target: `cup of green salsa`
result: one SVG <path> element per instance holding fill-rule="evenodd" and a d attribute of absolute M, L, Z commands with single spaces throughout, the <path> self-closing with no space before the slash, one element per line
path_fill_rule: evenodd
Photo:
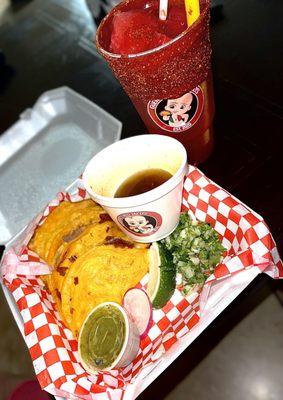
<path fill-rule="evenodd" d="M 137 355 L 139 348 L 140 340 L 138 331 L 136 326 L 129 318 L 126 311 L 118 304 L 114 302 L 105 302 L 94 308 L 86 318 L 80 332 L 78 349 L 81 363 L 87 372 L 92 373 L 119 368 L 128 365 Z"/>

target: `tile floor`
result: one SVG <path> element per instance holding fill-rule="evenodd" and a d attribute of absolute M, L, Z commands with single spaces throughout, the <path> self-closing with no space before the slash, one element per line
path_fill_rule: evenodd
<path fill-rule="evenodd" d="M 191 372 L 188 376 L 175 387 L 164 399 L 169 400 L 186 400 L 190 399 L 207 400 L 213 399 L 224 400 L 280 400 L 283 396 L 283 382 L 282 378 L 283 356 L 283 312 L 282 307 L 275 296 L 271 294 L 227 335 L 220 342 Z"/>
<path fill-rule="evenodd" d="M 275 283 L 261 275 L 212 323 L 173 364 L 140 396 L 141 400 L 161 399 L 166 400 L 281 400 L 283 396 L 282 368 L 283 364 L 283 304 L 279 299 L 282 292 L 282 284 Z"/>

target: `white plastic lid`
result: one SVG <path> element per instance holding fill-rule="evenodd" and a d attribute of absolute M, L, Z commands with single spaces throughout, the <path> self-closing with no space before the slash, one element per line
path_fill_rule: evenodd
<path fill-rule="evenodd" d="M 0 244 L 5 244 L 14 236 L 55 196 L 57 192 L 63 190 L 82 173 L 87 163 L 94 155 L 105 147 L 120 139 L 122 123 L 93 103 L 69 88 L 64 87 L 46 92 L 40 97 L 32 109 L 28 109 L 22 113 L 19 120 L 10 129 L 0 136 Z"/>

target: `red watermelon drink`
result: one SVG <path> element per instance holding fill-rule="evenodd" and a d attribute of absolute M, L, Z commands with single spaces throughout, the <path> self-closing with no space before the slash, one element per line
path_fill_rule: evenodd
<path fill-rule="evenodd" d="M 163 21 L 159 19 L 159 0 L 125 0 L 112 10 L 102 22 L 97 31 L 96 42 L 98 49 L 108 62 L 113 72 L 131 99 L 150 133 L 162 134 L 176 138 L 187 148 L 190 163 L 199 163 L 205 160 L 211 152 L 213 147 L 213 138 L 212 125 L 214 113 L 214 106 L 212 80 L 210 66 L 211 47 L 209 37 L 209 0 L 200 0 L 201 15 L 193 25 L 187 27 L 184 0 L 170 0 L 167 19 Z"/>

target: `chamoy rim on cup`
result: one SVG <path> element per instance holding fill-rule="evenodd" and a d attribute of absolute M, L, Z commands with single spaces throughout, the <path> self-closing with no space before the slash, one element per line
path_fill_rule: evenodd
<path fill-rule="evenodd" d="M 159 199 L 174 189 L 179 183 L 187 171 L 187 153 L 185 148 L 180 142 L 173 138 L 156 134 L 145 134 L 124 139 L 112 144 L 104 149 L 92 158 L 87 165 L 83 174 L 83 179 L 84 185 L 89 194 L 97 203 L 110 208 L 125 208 L 141 206 Z M 147 157 L 154 156 L 154 152 L 160 155 L 161 165 L 157 162 L 151 161 L 152 165 L 148 168 L 162 168 L 171 173 L 172 177 L 162 184 L 154 189 L 138 195 L 127 197 L 114 197 L 115 193 L 118 188 L 125 180 L 136 172 L 147 169 L 146 164 Z M 132 165 L 124 161 L 127 154 L 125 154 L 127 147 L 129 149 L 139 148 L 140 145 L 144 151 L 151 152 L 151 154 L 142 154 L 141 157 L 144 157 L 145 162 L 141 163 L 137 158 L 138 150 L 136 156 L 132 157 Z M 115 190 L 107 190 L 107 185 L 109 185 L 109 175 L 113 174 L 111 186 L 115 187 Z M 123 164 L 122 173 L 116 170 L 119 165 Z M 108 164 L 108 171 L 104 174 L 103 167 Z M 100 186 L 95 183 L 96 179 L 100 179 Z M 163 155 L 161 151 L 166 151 Z M 116 180 L 116 185 L 112 182 Z M 124 173 L 124 178 L 121 177 Z"/>

